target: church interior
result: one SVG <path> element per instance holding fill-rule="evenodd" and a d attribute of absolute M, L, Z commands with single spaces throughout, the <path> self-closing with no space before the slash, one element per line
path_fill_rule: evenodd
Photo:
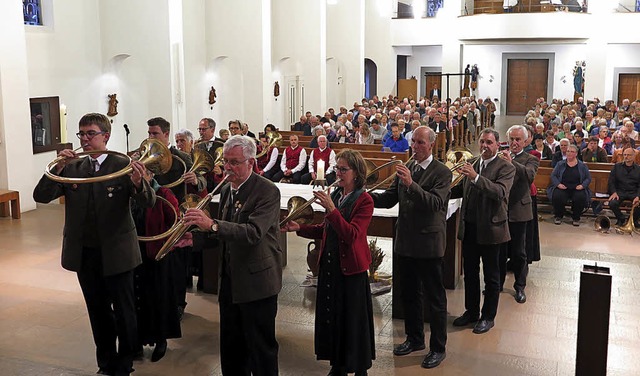
<path fill-rule="evenodd" d="M 372 96 L 400 95 L 406 82 L 415 98 L 427 95 L 435 73 L 443 74 L 437 83 L 450 98 L 460 97 L 461 73 L 468 64 L 480 67 L 476 98 L 492 98 L 497 106 L 495 128 L 503 135 L 512 124 L 520 124 L 524 116 L 513 104 L 509 61 L 546 61 L 546 69 L 540 76 L 527 75 L 528 81 L 543 82 L 543 97 L 575 100 L 574 73 L 577 66 L 584 67 L 584 99 L 640 99 L 640 39 L 634 27 L 638 20 L 633 3 L 613 8 L 608 0 L 591 0 L 584 12 L 569 12 L 559 9 L 509 13 L 480 11 L 490 0 L 423 1 L 422 16 L 404 17 L 400 14 L 412 3 L 404 0 L 250 0 L 235 2 L 212 0 L 98 0 L 38 1 L 42 25 L 26 25 L 25 1 L 0 2 L 0 182 L 0 189 L 19 192 L 21 217 L 0 217 L 0 373 L 10 375 L 91 375 L 96 371 L 94 346 L 86 310 L 76 275 L 59 266 L 65 207 L 58 202 L 36 204 L 31 195 L 47 164 L 54 159 L 61 145 L 74 149 L 81 145 L 74 135 L 81 115 L 90 112 L 110 113 L 110 95 L 117 94 L 117 113 L 109 115 L 113 129 L 109 149 L 124 151 L 135 149 L 147 136 L 146 119 L 160 115 L 171 122 L 172 132 L 185 127 L 195 133 L 201 117 L 212 117 L 224 129 L 230 119 L 242 119 L 256 135 L 269 122 L 286 131 L 306 111 L 322 115 L 329 107 L 336 109 Z M 594 232 L 594 215 L 583 216 L 579 226 L 555 225 L 549 208 L 540 208 L 541 260 L 530 265 L 527 304 L 516 304 L 510 286 L 501 293 L 495 329 L 482 336 L 448 325 L 447 358 L 440 367 L 427 371 L 434 375 L 575 375 L 580 272 L 585 264 L 609 267 L 612 277 L 607 364 L 607 375 L 636 375 L 640 373 L 640 315 L 639 311 L 640 267 L 635 236 Z M 315 288 L 301 286 L 308 273 L 306 259 L 307 240 L 290 235 L 276 322 L 281 375 L 326 375 L 329 365 L 315 359 L 313 344 Z M 167 355 L 159 362 L 134 362 L 135 375 L 220 375 L 218 297 L 193 288 L 188 292 L 181 339 L 169 340 Z M 392 319 L 390 292 L 373 297 L 376 355 L 370 375 L 418 375 L 424 351 L 401 357 L 393 356 L 393 346 L 405 340 L 402 320 Z M 50 109 L 58 128 L 39 144 L 30 125 L 33 100 L 57 97 Z M 447 290 L 449 324 L 465 310 L 462 275 L 455 289 Z M 380 270 L 391 273 L 391 238 L 377 240 L 387 256 Z M 533 95 L 523 102 L 528 108 L 536 102 Z M 216 92 L 215 104 L 209 101 L 212 88 Z M 510 273 L 505 287 L 514 282 Z"/>

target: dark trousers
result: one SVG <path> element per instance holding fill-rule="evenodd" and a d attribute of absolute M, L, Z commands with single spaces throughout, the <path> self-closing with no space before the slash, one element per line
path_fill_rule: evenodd
<path fill-rule="evenodd" d="M 482 259 L 485 287 L 485 292 L 484 301 L 481 312 L 481 318 L 488 320 L 494 320 L 497 312 L 499 297 L 499 285 L 500 279 L 499 262 L 500 244 L 477 244 L 477 229 L 474 223 L 465 222 L 465 233 L 462 245 L 463 263 L 465 290 L 465 308 L 472 317 L 477 317 L 480 313 L 480 298 L 481 294 L 479 277 L 480 271 L 480 262 Z"/>
<path fill-rule="evenodd" d="M 307 185 L 311 183 L 313 179 L 311 173 L 307 173 L 301 176 L 301 184 L 303 184 Z M 327 184 L 330 185 L 336 180 L 336 176 L 335 172 L 331 172 L 330 174 L 325 175 L 325 179 Z"/>
<path fill-rule="evenodd" d="M 281 179 L 286 177 L 292 179 L 292 183 L 296 184 L 300 184 L 302 175 L 302 171 L 300 171 L 296 172 L 289 176 L 285 176 L 283 171 L 277 171 L 279 172 L 275 173 L 271 179 L 274 182 L 279 182 Z"/>
<path fill-rule="evenodd" d="M 280 172 L 280 170 L 277 166 L 273 166 L 269 171 L 264 172 L 263 177 L 265 177 L 265 178 L 273 181 L 273 177 L 276 173 Z"/>
<path fill-rule="evenodd" d="M 552 201 L 554 216 L 561 218 L 564 216 L 565 206 L 570 199 L 571 201 L 572 220 L 579 220 L 586 207 L 587 199 L 585 190 L 574 190 L 568 189 L 562 190 L 557 188 L 553 190 Z"/>
<path fill-rule="evenodd" d="M 622 222 L 625 220 L 625 216 L 620 209 L 620 205 L 622 201 L 627 200 L 632 201 L 637 196 L 634 194 L 629 194 L 618 192 L 619 200 L 609 200 L 609 207 L 613 212 L 617 218 L 618 222 Z M 640 211 L 636 209 L 634 212 L 634 221 L 637 221 L 640 216 Z"/>
<path fill-rule="evenodd" d="M 430 312 L 430 350 L 436 352 L 445 352 L 447 337 L 447 300 L 445 288 L 443 282 L 443 258 L 436 258 L 424 259 L 411 257 L 397 256 L 397 277 L 403 288 L 401 297 L 405 317 L 404 322 L 407 339 L 413 344 L 419 345 L 424 343 L 423 292 L 425 292 Z"/>
<path fill-rule="evenodd" d="M 232 303 L 231 286 L 231 280 L 227 274 L 223 272 L 219 298 L 220 320 L 220 350 L 222 374 L 235 376 L 248 375 L 258 376 L 263 375 L 278 375 L 278 343 L 275 336 L 275 319 L 277 312 L 277 295 L 256 301 L 236 304 Z"/>
<path fill-rule="evenodd" d="M 500 287 L 504 285 L 507 269 L 507 259 L 510 259 L 515 278 L 514 287 L 516 291 L 525 289 L 528 272 L 529 271 L 525 244 L 526 240 L 527 222 L 509 222 L 509 231 L 511 236 L 511 240 L 500 247 Z"/>
<path fill-rule="evenodd" d="M 103 276 L 100 248 L 83 248 L 82 268 L 77 274 L 86 304 L 96 348 L 96 354 L 98 367 L 118 375 L 122 374 L 128 375 L 132 367 L 133 351 L 134 346 L 137 342 L 137 325 L 134 299 L 133 270 L 110 276 Z M 118 346 L 116 351 L 116 338 Z"/>
<path fill-rule="evenodd" d="M 174 278 L 174 288 L 176 296 L 176 300 L 178 307 L 185 308 L 187 304 L 186 300 L 187 278 L 192 278 L 189 272 L 188 274 L 190 253 L 191 251 L 191 247 L 186 247 L 182 248 L 174 248 L 171 252 L 170 256 L 172 273 Z"/>

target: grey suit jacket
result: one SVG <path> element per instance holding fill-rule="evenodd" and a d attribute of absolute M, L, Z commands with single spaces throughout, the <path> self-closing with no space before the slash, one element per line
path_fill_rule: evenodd
<path fill-rule="evenodd" d="M 403 256 L 421 258 L 435 258 L 444 256 L 446 241 L 446 219 L 452 174 L 445 165 L 434 159 L 420 177 L 419 181 L 414 181 L 409 188 L 400 183 L 397 177 L 392 184 L 384 193 L 372 193 L 375 207 L 390 208 L 399 202 L 399 212 L 395 239 L 394 252 Z M 412 161 L 408 166 L 411 170 L 416 162 Z"/>
<path fill-rule="evenodd" d="M 515 175 L 513 181 L 512 187 L 509 194 L 509 201 L 508 212 L 510 222 L 525 222 L 533 219 L 531 192 L 530 188 L 539 167 L 539 160 L 534 156 L 526 152 L 522 152 L 511 161 L 515 169 Z"/>
<path fill-rule="evenodd" d="M 104 276 L 113 275 L 131 270 L 141 263 L 141 256 L 135 227 L 130 208 L 130 198 L 134 199 L 140 207 L 152 207 L 155 202 L 155 193 L 148 183 L 143 179 L 142 189 L 138 192 L 127 174 L 118 178 L 92 184 L 63 184 L 55 182 L 43 176 L 33 191 L 33 197 L 36 202 L 47 203 L 63 195 L 65 196 L 65 223 L 63 235 L 62 258 L 62 265 L 66 270 L 79 271 L 82 265 L 83 243 L 82 245 L 83 230 L 88 209 L 90 191 L 92 191 L 94 207 L 97 223 L 96 234 L 99 238 Z M 92 168 L 88 157 L 72 162 L 63 169 L 60 175 L 67 177 L 88 177 Z M 115 155 L 108 155 L 95 176 L 106 175 L 120 170 L 127 165 L 128 159 Z"/>
<path fill-rule="evenodd" d="M 236 194 L 233 203 L 229 204 L 231 188 L 230 184 L 226 184 L 222 189 L 218 214 L 218 227 L 217 237 L 224 243 L 222 250 L 227 249 L 230 253 L 229 267 L 231 272 L 233 303 L 243 303 L 259 300 L 278 294 L 282 286 L 282 253 L 278 241 L 279 234 L 280 196 L 279 189 L 270 181 L 256 174 L 252 173 Z M 231 221 L 225 221 L 227 210 L 231 210 Z M 220 277 L 224 271 L 223 266 L 224 262 L 220 262 Z M 221 258 L 226 256 L 221 252 Z"/>
<path fill-rule="evenodd" d="M 482 172 L 475 184 L 465 177 L 460 184 L 452 190 L 452 197 L 463 197 L 458 237 L 460 241 L 464 239 L 465 227 L 465 216 L 467 207 L 472 204 L 472 211 L 475 216 L 474 220 L 477 230 L 476 238 L 478 244 L 499 244 L 511 240 L 508 225 L 508 200 L 515 173 L 515 167 L 501 158 L 495 158 Z M 477 190 L 477 201 L 471 203 L 468 199 L 471 190 Z M 477 172 L 481 158 L 474 163 L 474 167 Z"/>

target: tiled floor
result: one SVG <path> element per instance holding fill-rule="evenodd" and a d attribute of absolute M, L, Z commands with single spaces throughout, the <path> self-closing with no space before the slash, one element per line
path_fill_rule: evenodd
<path fill-rule="evenodd" d="M 404 341 L 403 325 L 401 321 L 391 319 L 391 295 L 385 294 L 374 297 L 377 358 L 369 375 L 574 375 L 577 327 L 579 271 L 585 263 L 610 267 L 613 278 L 609 339 L 608 375 L 640 375 L 640 277 L 639 238 L 614 234 L 605 235 L 593 231 L 593 217 L 585 217 L 579 228 L 566 224 L 556 226 L 549 222 L 549 213 L 542 213 L 546 220 L 541 224 L 542 261 L 531 265 L 527 290 L 527 304 L 517 304 L 512 297 L 513 276 L 509 274 L 501 300 L 495 328 L 483 335 L 473 335 L 470 329 L 449 328 L 447 359 L 440 367 L 429 371 L 421 369 L 419 365 L 426 352 L 422 351 L 403 357 L 393 357 L 393 344 Z M 62 269 L 59 263 L 63 213 L 62 205 L 50 204 L 23 214 L 22 220 L 0 219 L 0 375 L 93 375 L 96 370 L 92 338 L 86 311 L 75 274 Z M 328 363 L 315 361 L 313 347 L 314 289 L 299 287 L 306 275 L 306 241 L 290 236 L 288 262 L 284 275 L 284 287 L 279 297 L 277 334 L 280 345 L 280 367 L 282 375 L 325 375 L 328 371 Z M 183 325 L 183 338 L 169 341 L 169 349 L 164 359 L 157 363 L 148 361 L 152 349 L 146 349 L 145 361 L 135 363 L 136 375 L 219 375 L 219 320 L 216 296 L 190 291 Z M 456 290 L 448 291 L 449 322 L 464 311 L 462 281 Z M 386 252 L 390 252 L 390 240 L 382 239 L 378 241 Z M 383 270 L 390 271 L 389 256 L 383 265 Z"/>

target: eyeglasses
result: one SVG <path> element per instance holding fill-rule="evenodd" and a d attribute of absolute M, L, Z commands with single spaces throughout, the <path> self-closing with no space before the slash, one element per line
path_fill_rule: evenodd
<path fill-rule="evenodd" d="M 206 128 L 198 128 L 198 131 L 203 132 L 211 128 L 208 127 Z"/>
<path fill-rule="evenodd" d="M 239 130 L 239 127 L 230 127 L 229 130 Z"/>
<path fill-rule="evenodd" d="M 247 161 L 249 159 L 239 160 L 231 160 L 223 159 L 223 164 L 225 165 L 229 164 L 234 167 L 236 167 Z"/>
<path fill-rule="evenodd" d="M 87 132 L 81 131 L 75 134 L 80 139 L 85 136 L 90 139 L 98 135 L 108 133 L 103 131 L 102 132 L 90 131 Z"/>
<path fill-rule="evenodd" d="M 353 169 L 346 167 L 337 167 L 335 168 L 336 172 L 341 172 L 339 173 L 344 174 L 349 171 Z"/>

